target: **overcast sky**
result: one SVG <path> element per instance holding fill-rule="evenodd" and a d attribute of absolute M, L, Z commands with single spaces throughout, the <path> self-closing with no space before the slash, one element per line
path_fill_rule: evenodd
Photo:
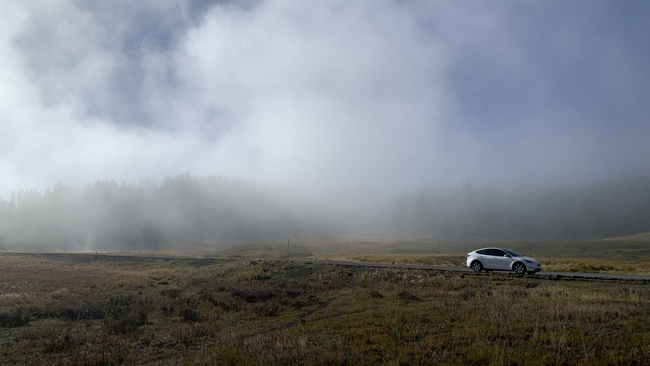
<path fill-rule="evenodd" d="M 60 179 L 67 184 L 78 185 L 106 179 L 134 181 L 179 174 L 216 175 L 292 184 L 316 183 L 337 186 L 399 189 L 426 185 L 455 186 L 466 182 L 511 186 L 525 183 L 582 182 L 650 172 L 650 1 L 519 1 L 344 0 L 192 1 L 162 0 L 140 1 L 0 0 L 0 196 L 6 198 L 13 189 L 47 188 Z"/>

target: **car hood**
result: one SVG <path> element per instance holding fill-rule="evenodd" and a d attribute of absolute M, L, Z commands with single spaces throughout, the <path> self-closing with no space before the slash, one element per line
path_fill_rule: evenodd
<path fill-rule="evenodd" d="M 540 262 L 532 258 L 528 257 L 519 257 L 523 260 L 526 260 L 531 261 L 535 263 L 540 263 Z"/>

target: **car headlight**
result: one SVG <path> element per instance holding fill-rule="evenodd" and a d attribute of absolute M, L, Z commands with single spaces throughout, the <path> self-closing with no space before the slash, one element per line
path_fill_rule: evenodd
<path fill-rule="evenodd" d="M 523 260 L 526 262 L 530 264 L 534 264 L 534 262 L 529 260 Z"/>

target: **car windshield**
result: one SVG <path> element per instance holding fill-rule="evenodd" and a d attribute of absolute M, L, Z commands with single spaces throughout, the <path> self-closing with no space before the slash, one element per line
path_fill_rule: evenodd
<path fill-rule="evenodd" d="M 521 255 L 511 250 L 506 249 L 502 249 L 506 252 L 513 257 L 522 257 Z"/>

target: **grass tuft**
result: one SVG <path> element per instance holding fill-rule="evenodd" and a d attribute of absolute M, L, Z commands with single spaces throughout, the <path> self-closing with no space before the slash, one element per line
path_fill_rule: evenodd
<path fill-rule="evenodd" d="M 0 313 L 0 327 L 5 328 L 13 328 L 27 326 L 30 320 L 30 316 L 27 313 L 24 308 L 17 308 L 8 313 Z"/>
<path fill-rule="evenodd" d="M 416 302 L 422 300 L 415 295 L 407 291 L 403 291 L 398 294 L 398 297 L 402 300 L 409 302 Z"/>

